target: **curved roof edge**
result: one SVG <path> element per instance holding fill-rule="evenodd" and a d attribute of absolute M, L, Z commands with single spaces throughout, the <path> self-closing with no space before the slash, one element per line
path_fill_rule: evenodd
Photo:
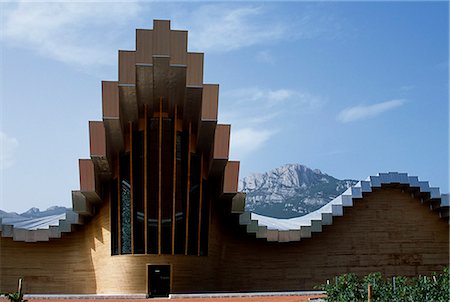
<path fill-rule="evenodd" d="M 1 236 L 13 238 L 14 241 L 34 242 L 45 241 L 56 238 L 61 238 L 61 233 L 68 233 L 72 231 L 72 225 L 83 224 L 83 217 L 71 210 L 66 210 L 66 213 L 57 215 L 53 215 L 40 218 L 28 219 L 4 218 L 0 218 L 0 224 Z"/>
<path fill-rule="evenodd" d="M 375 176 L 370 176 L 366 179 L 349 188 L 342 194 L 331 201 L 319 209 L 303 216 L 287 219 L 279 219 L 256 214 L 249 212 L 243 212 L 239 217 L 239 224 L 246 226 L 247 233 L 256 235 L 256 238 L 262 238 L 272 242 L 284 242 L 301 241 L 302 238 L 311 238 L 313 232 L 322 232 L 322 225 L 332 225 L 334 216 L 343 216 L 344 212 L 343 208 L 353 206 L 354 198 L 362 198 L 364 193 L 372 192 L 372 188 L 379 188 L 383 185 L 394 184 L 407 185 L 412 188 L 418 188 L 421 193 L 427 193 L 427 197 L 422 197 L 420 202 L 436 201 L 430 204 L 430 209 L 439 212 L 440 217 L 448 220 L 449 214 L 450 194 L 440 194 L 439 188 L 435 187 L 430 187 L 428 181 L 419 181 L 418 177 L 414 176 L 410 176 L 406 173 L 388 172 L 390 173 L 380 173 Z"/>
<path fill-rule="evenodd" d="M 379 188 L 383 185 L 392 184 L 400 184 L 407 185 L 412 188 L 417 188 L 422 193 L 427 193 L 426 199 L 422 198 L 421 202 L 436 201 L 430 204 L 430 209 L 438 212 L 441 218 L 449 218 L 450 194 L 441 194 L 438 187 L 430 187 L 428 181 L 421 181 L 415 176 L 409 176 L 405 173 L 390 172 L 388 173 L 380 173 L 375 176 L 370 176 L 365 180 L 359 182 L 354 186 L 348 188 L 345 192 L 317 210 L 301 217 L 286 219 L 278 219 L 244 211 L 245 199 L 245 194 L 239 192 L 232 200 L 232 213 L 239 214 L 239 224 L 245 226 L 248 234 L 256 234 L 256 238 L 261 238 L 271 242 L 286 242 L 299 241 L 303 238 L 311 238 L 313 233 L 322 231 L 322 225 L 331 225 L 335 216 L 344 216 L 343 208 L 353 206 L 353 198 L 363 198 L 362 194 L 372 192 L 372 188 Z M 4 218 L 0 218 L 1 237 L 9 237 L 16 241 L 32 242 L 45 241 L 56 238 L 61 238 L 61 234 L 71 232 L 73 225 L 83 224 L 85 214 L 79 209 L 75 211 L 67 210 L 65 214 L 27 220 Z"/>

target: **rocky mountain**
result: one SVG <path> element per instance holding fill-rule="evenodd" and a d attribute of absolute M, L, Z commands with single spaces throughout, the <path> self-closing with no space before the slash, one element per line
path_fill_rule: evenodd
<path fill-rule="evenodd" d="M 357 183 L 357 181 L 352 179 L 340 180 L 324 173 L 317 169 L 313 170 L 303 165 L 297 164 L 288 164 L 262 174 L 253 174 L 242 179 L 239 184 L 239 190 L 247 194 L 246 201 L 246 210 L 250 211 L 263 215 L 280 218 L 289 218 L 302 216 L 321 207 L 342 193 L 349 187 Z"/>
<path fill-rule="evenodd" d="M 30 209 L 23 213 L 19 214 L 18 214 L 14 212 L 7 212 L 0 210 L 0 217 L 4 218 L 9 217 L 13 218 L 14 217 L 32 218 L 36 218 L 54 215 L 57 215 L 62 214 L 66 212 L 67 208 L 59 206 L 53 206 L 44 211 L 40 211 L 40 209 L 35 207 L 30 208 Z"/>

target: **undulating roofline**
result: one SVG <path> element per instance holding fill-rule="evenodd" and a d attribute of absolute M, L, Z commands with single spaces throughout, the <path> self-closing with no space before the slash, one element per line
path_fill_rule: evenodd
<path fill-rule="evenodd" d="M 333 217 L 344 216 L 344 208 L 353 206 L 355 199 L 362 198 L 364 193 L 371 193 L 373 188 L 380 188 L 385 185 L 397 184 L 417 189 L 421 197 L 421 202 L 429 204 L 429 209 L 436 212 L 443 219 L 449 219 L 450 194 L 440 194 L 439 188 L 430 186 L 428 181 L 419 181 L 418 176 L 410 176 L 406 173 L 388 172 L 390 173 L 380 173 L 375 176 L 369 176 L 366 180 L 360 181 L 354 186 L 350 187 L 343 193 L 319 209 L 303 216 L 287 219 L 279 219 L 265 216 L 245 211 L 245 193 L 238 194 L 233 198 L 232 213 L 239 214 L 239 223 L 246 227 L 247 233 L 254 234 L 259 238 L 272 242 L 290 242 L 312 237 L 312 233 L 323 232 L 322 226 L 333 224 Z M 16 241 L 34 242 L 41 241 L 47 241 L 53 238 L 61 238 L 61 233 L 72 232 L 72 225 L 83 224 L 83 217 L 71 210 L 67 210 L 66 214 L 53 216 L 39 221 L 35 219 L 26 222 L 22 220 L 4 219 L 0 218 L 2 237 L 11 237 Z"/>

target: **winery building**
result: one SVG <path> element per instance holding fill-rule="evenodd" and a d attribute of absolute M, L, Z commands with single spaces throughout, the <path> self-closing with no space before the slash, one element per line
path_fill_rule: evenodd
<path fill-rule="evenodd" d="M 140 29 L 136 30 L 136 51 L 119 51 L 118 81 L 102 81 L 102 121 L 89 121 L 90 143 L 90 159 L 79 159 L 80 189 L 72 192 L 73 209 L 55 221 L 2 222 L 0 241 L 0 292 L 14 290 L 18 277 L 25 277 L 25 293 L 82 294 L 147 294 L 154 296 L 176 293 L 305 290 L 343 273 L 366 274 L 379 271 L 387 276 L 399 275 L 414 276 L 440 270 L 449 262 L 449 194 L 441 195 L 439 189 L 404 173 L 382 173 L 361 181 L 320 209 L 302 217 L 278 220 L 244 211 L 245 194 L 238 192 L 239 162 L 229 160 L 230 125 L 217 124 L 219 85 L 203 83 L 203 53 L 187 52 L 188 32 L 180 30 L 171 30 L 169 21 L 156 20 L 152 30 Z"/>

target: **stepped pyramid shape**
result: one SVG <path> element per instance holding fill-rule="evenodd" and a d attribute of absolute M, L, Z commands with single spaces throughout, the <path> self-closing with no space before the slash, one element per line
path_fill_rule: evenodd
<path fill-rule="evenodd" d="M 79 160 L 80 189 L 72 192 L 73 210 L 45 221 L 1 223 L 0 249 L 0 291 L 5 292 L 13 289 L 18 276 L 25 277 L 26 293 L 77 294 L 137 294 L 165 297 L 168 293 L 246 291 L 306 290 L 338 274 L 353 272 L 364 274 L 379 270 L 387 276 L 429 274 L 448 264 L 449 227 L 448 223 L 449 195 L 441 195 L 439 189 L 404 173 L 383 173 L 360 182 L 316 211 L 302 217 L 287 219 L 274 219 L 245 211 L 245 194 L 238 191 L 239 162 L 229 160 L 230 125 L 217 124 L 219 85 L 203 83 L 203 54 L 187 52 L 187 31 L 171 30 L 169 21 L 155 20 L 153 30 L 137 29 L 136 34 L 136 51 L 119 51 L 118 81 L 102 81 L 103 120 L 89 122 L 90 142 L 90 158 Z"/>

